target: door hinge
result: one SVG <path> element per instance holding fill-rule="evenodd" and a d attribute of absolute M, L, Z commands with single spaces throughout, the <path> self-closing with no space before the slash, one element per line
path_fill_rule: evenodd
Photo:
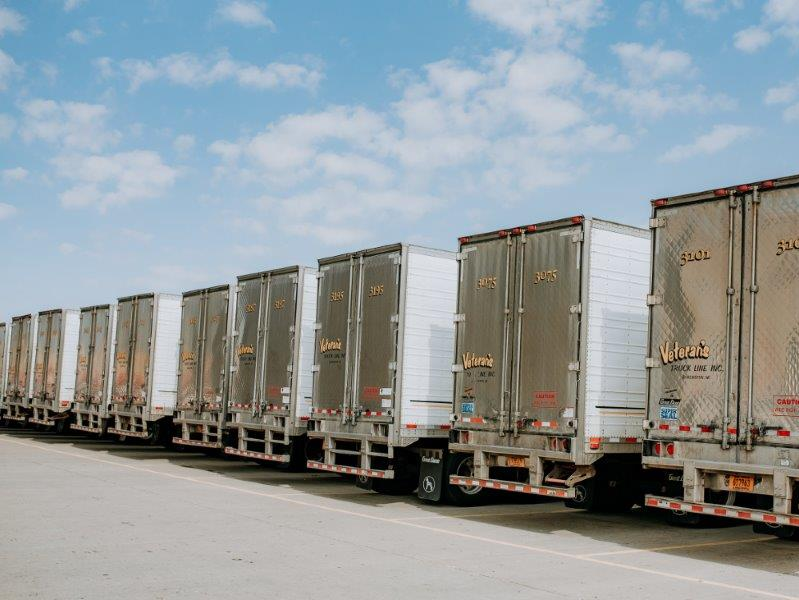
<path fill-rule="evenodd" d="M 664 227 L 666 224 L 666 218 L 660 217 L 654 218 L 649 218 L 649 228 L 654 229 Z"/>
<path fill-rule="evenodd" d="M 579 233 L 573 235 L 571 239 L 573 243 L 579 243 L 584 241 L 584 234 L 581 230 Z"/>
<path fill-rule="evenodd" d="M 658 366 L 656 359 L 649 357 L 648 356 L 645 360 L 645 367 L 648 368 L 657 368 Z"/>
<path fill-rule="evenodd" d="M 315 373 L 320 371 L 320 366 L 319 364 L 315 364 L 311 366 L 311 371 Z"/>
<path fill-rule="evenodd" d="M 462 250 L 456 254 L 456 259 L 460 261 L 466 260 L 467 258 L 468 253 L 472 252 L 476 252 L 477 248 L 473 246 Z"/>
<path fill-rule="evenodd" d="M 577 362 L 573 362 L 569 363 L 568 368 L 569 371 L 580 371 L 580 361 L 575 361 Z"/>
<path fill-rule="evenodd" d="M 450 370 L 454 373 L 459 373 L 464 371 L 464 369 L 462 365 L 458 364 L 453 364 Z"/>
<path fill-rule="evenodd" d="M 322 324 L 318 322 L 317 322 L 313 324 L 313 329 L 316 331 L 320 330 L 322 328 Z"/>
<path fill-rule="evenodd" d="M 653 294 L 649 294 L 651 295 L 647 295 L 647 299 L 646 299 L 648 307 L 649 306 L 653 306 L 662 304 L 662 296 Z"/>
<path fill-rule="evenodd" d="M 324 278 L 325 276 L 325 275 L 324 271 L 321 270 L 317 272 L 316 275 L 317 280 L 320 280 Z"/>
<path fill-rule="evenodd" d="M 393 323 L 399 323 L 399 314 L 395 314 L 390 317 L 390 322 Z"/>
<path fill-rule="evenodd" d="M 569 310 L 570 314 L 581 314 L 582 310 L 582 306 L 580 302 L 578 304 L 570 306 Z"/>
<path fill-rule="evenodd" d="M 453 322 L 456 323 L 465 322 L 465 314 L 459 313 L 461 314 L 455 314 L 453 317 Z"/>
<path fill-rule="evenodd" d="M 397 367 L 397 365 L 396 361 L 392 361 L 388 363 L 388 366 L 389 370 L 396 371 Z"/>

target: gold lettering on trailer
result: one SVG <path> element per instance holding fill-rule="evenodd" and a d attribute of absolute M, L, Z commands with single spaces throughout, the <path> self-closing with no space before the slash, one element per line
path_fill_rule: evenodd
<path fill-rule="evenodd" d="M 342 343 L 340 337 L 334 340 L 325 338 L 320 339 L 320 353 L 324 354 L 329 351 L 342 351 Z"/>
<path fill-rule="evenodd" d="M 245 312 L 250 313 L 255 312 L 256 308 L 256 304 L 254 303 L 247 303 L 244 308 Z"/>
<path fill-rule="evenodd" d="M 280 310 L 284 308 L 286 304 L 286 302 L 285 298 L 279 298 L 274 301 L 274 305 L 273 305 L 275 310 Z"/>
<path fill-rule="evenodd" d="M 481 356 L 471 352 L 466 352 L 462 354 L 462 363 L 465 370 L 482 367 L 487 368 L 494 368 L 494 359 L 491 354 Z"/>
<path fill-rule="evenodd" d="M 706 344 L 705 340 L 700 340 L 698 344 L 694 345 L 682 346 L 677 342 L 667 342 L 660 345 L 660 351 L 663 364 L 669 364 L 678 361 L 696 358 L 707 359 L 710 355 L 710 349 Z"/>
<path fill-rule="evenodd" d="M 181 353 L 181 360 L 182 362 L 186 362 L 195 361 L 196 359 L 196 353 L 191 351 L 184 351 L 182 352 Z"/>
<path fill-rule="evenodd" d="M 711 258 L 710 251 L 706 249 L 702 250 L 689 251 L 685 251 L 680 254 L 680 266 L 684 266 L 690 262 L 694 262 L 698 261 L 707 260 Z"/>
<path fill-rule="evenodd" d="M 553 283 L 557 280 L 558 276 L 558 269 L 553 269 L 549 270 L 541 271 L 536 271 L 533 283 L 537 284 L 542 282 Z"/>
<path fill-rule="evenodd" d="M 786 251 L 790 250 L 799 249 L 799 238 L 793 240 L 783 239 L 778 242 L 776 255 L 779 256 Z"/>
<path fill-rule="evenodd" d="M 251 345 L 240 345 L 237 351 L 238 356 L 249 355 L 255 354 L 254 353 L 254 347 Z"/>
<path fill-rule="evenodd" d="M 383 283 L 378 285 L 374 285 L 370 286 L 369 290 L 368 297 L 373 297 L 380 296 L 384 294 L 384 287 Z"/>
<path fill-rule="evenodd" d="M 477 289 L 495 289 L 497 284 L 497 276 L 486 276 L 478 279 L 477 284 Z"/>
<path fill-rule="evenodd" d="M 197 324 L 198 320 L 196 317 L 193 317 L 188 320 L 188 324 L 193 326 Z"/>
<path fill-rule="evenodd" d="M 331 302 L 335 302 L 342 301 L 344 298 L 344 291 L 342 290 L 336 290 L 331 292 L 330 291 L 329 300 Z"/>

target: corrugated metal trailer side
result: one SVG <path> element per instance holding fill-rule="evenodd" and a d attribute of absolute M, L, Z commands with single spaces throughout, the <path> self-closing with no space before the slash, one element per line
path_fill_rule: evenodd
<path fill-rule="evenodd" d="M 675 520 L 695 520 L 706 515 L 754 521 L 757 529 L 788 537 L 799 537 L 799 338 L 796 325 L 799 299 L 799 175 L 653 201 L 652 285 L 650 296 L 649 384 L 643 462 L 650 473 L 661 474 L 659 492 L 646 498 L 646 505 L 671 510 Z"/>
<path fill-rule="evenodd" d="M 308 468 L 358 475 L 379 491 L 411 491 L 417 487 L 422 462 L 427 452 L 442 452 L 448 435 L 452 396 L 451 356 L 454 339 L 453 315 L 457 288 L 457 264 L 454 253 L 401 244 L 396 244 L 320 260 L 317 306 L 317 333 L 312 415 L 309 427 L 309 439 L 323 441 L 322 458 L 308 461 Z"/>
<path fill-rule="evenodd" d="M 227 421 L 230 366 L 230 337 L 234 297 L 228 284 L 183 293 L 176 412 L 173 420 L 175 427 L 173 443 L 191 446 L 218 449 L 223 447 Z"/>
<path fill-rule="evenodd" d="M 5 408 L 5 394 L 7 378 L 8 364 L 8 356 L 10 333 L 10 329 L 5 322 L 1 322 L 0 325 L 0 418 L 4 418 Z"/>
<path fill-rule="evenodd" d="M 466 503 L 486 488 L 565 498 L 572 505 L 590 509 L 611 504 L 631 505 L 638 490 L 631 484 L 640 470 L 641 425 L 645 399 L 646 300 L 649 268 L 649 236 L 646 230 L 580 216 L 460 239 L 460 277 L 455 375 L 456 390 L 448 469 L 452 500 Z"/>
<path fill-rule="evenodd" d="M 104 434 L 107 430 L 111 398 L 112 378 L 112 360 L 116 330 L 117 305 L 107 304 L 81 308 L 80 314 L 80 329 L 78 341 L 78 355 L 73 409 L 74 421 L 71 426 L 72 429 L 89 433 Z"/>
<path fill-rule="evenodd" d="M 72 309 L 55 309 L 38 313 L 37 334 L 38 338 L 34 355 L 34 371 L 32 391 L 32 412 L 29 422 L 62 430 L 66 428 L 74 398 L 79 330 L 79 311 Z"/>
<path fill-rule="evenodd" d="M 38 320 L 35 313 L 18 316 L 12 318 L 9 346 L 9 365 L 5 397 L 6 401 L 6 418 L 13 421 L 26 422 L 30 413 L 32 384 L 34 371 L 32 366 L 36 345 Z"/>
<path fill-rule="evenodd" d="M 230 403 L 230 436 L 225 450 L 227 454 L 261 460 L 305 466 L 307 424 L 311 408 L 312 378 L 316 308 L 316 269 L 302 266 L 295 266 L 242 276 L 238 278 L 233 347 L 234 351 Z"/>
<path fill-rule="evenodd" d="M 117 306 L 117 331 L 115 344 L 112 397 L 110 415 L 114 425 L 107 430 L 120 436 L 146 438 L 152 441 L 168 441 L 171 437 L 172 417 L 177 397 L 177 380 L 181 311 L 181 296 L 156 293 L 119 298 Z"/>

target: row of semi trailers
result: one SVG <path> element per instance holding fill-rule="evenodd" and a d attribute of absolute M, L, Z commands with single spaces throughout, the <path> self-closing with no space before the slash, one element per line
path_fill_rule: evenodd
<path fill-rule="evenodd" d="M 290 267 L 241 276 L 236 283 L 174 295 L 155 293 L 120 298 L 117 303 L 18 316 L 2 329 L 3 416 L 9 421 L 219 450 L 231 455 L 357 476 L 359 484 L 383 493 L 416 493 L 425 500 L 470 504 L 500 490 L 562 498 L 571 506 L 589 509 L 625 509 L 636 503 L 668 510 L 672 519 L 692 524 L 709 515 L 753 521 L 756 529 L 791 538 L 799 526 L 799 176 L 653 201 L 649 231 L 581 216 L 460 238 L 458 253 L 398 244 L 321 259 L 316 267 Z"/>

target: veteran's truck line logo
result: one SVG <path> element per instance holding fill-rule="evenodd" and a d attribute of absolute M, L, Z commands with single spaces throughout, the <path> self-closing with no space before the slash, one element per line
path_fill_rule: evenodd
<path fill-rule="evenodd" d="M 710 349 L 706 344 L 705 340 L 700 340 L 698 344 L 694 345 L 681 346 L 678 342 L 668 342 L 661 344 L 659 348 L 663 364 L 670 364 L 674 362 L 689 359 L 708 359 L 710 356 Z"/>
<path fill-rule="evenodd" d="M 471 352 L 466 352 L 462 354 L 462 363 L 465 370 L 476 368 L 494 368 L 494 359 L 491 354 L 481 356 Z"/>
<path fill-rule="evenodd" d="M 325 353 L 331 351 L 342 351 L 342 343 L 340 338 L 334 339 L 322 338 L 319 343 L 320 347 L 320 353 L 324 354 Z"/>

